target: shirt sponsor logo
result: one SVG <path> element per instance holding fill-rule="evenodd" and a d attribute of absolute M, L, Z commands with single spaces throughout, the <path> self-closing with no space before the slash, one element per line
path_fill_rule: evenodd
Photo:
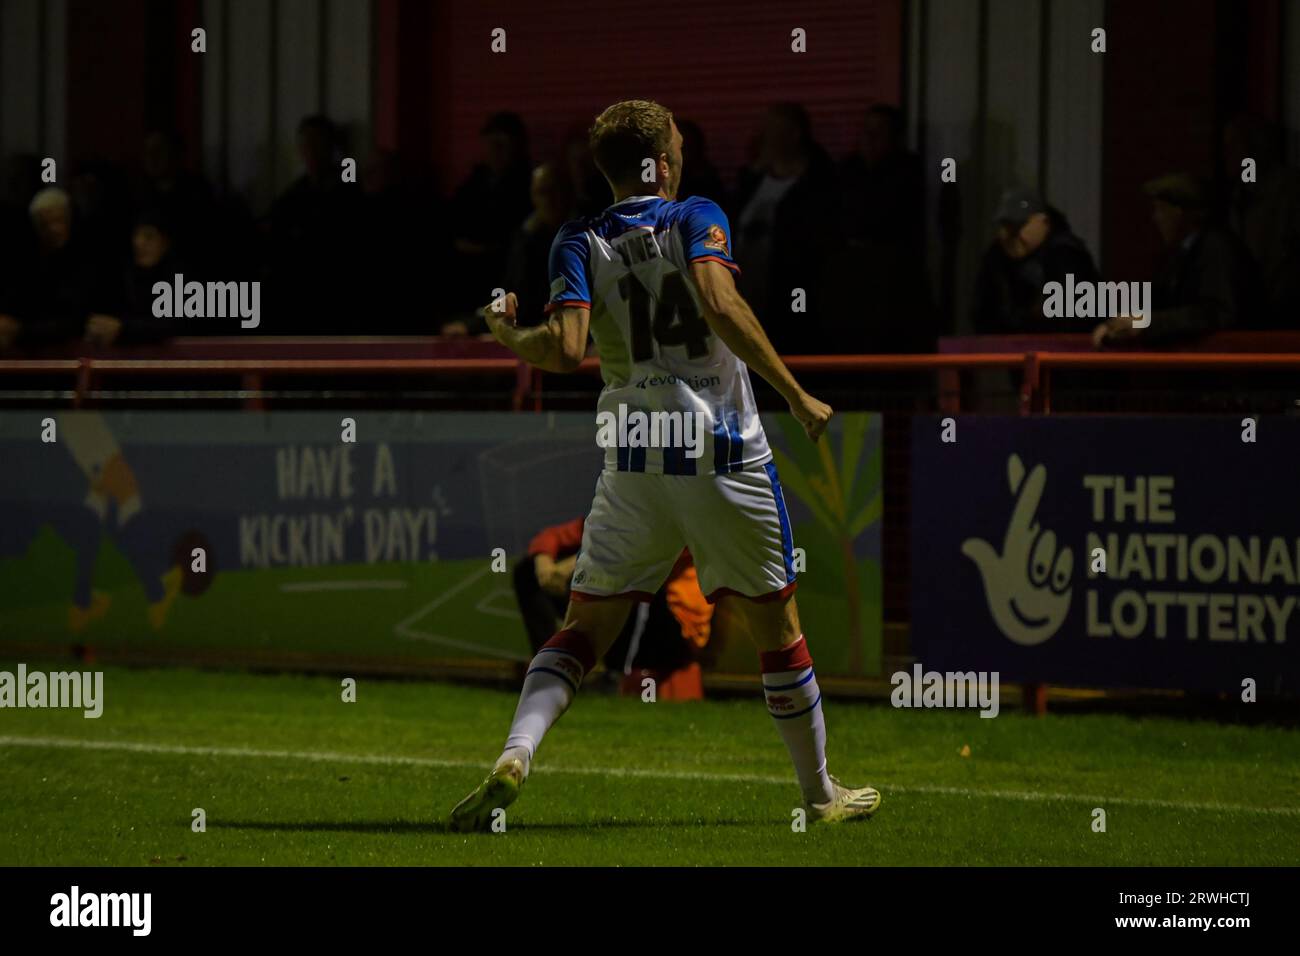
<path fill-rule="evenodd" d="M 703 247 L 722 252 L 727 254 L 727 237 L 725 232 L 718 224 L 713 224 L 708 227 L 706 240 L 703 243 Z"/>
<path fill-rule="evenodd" d="M 693 376 L 689 378 L 668 374 L 669 375 L 644 377 L 634 383 L 634 387 L 641 388 L 654 387 L 668 385 L 684 385 L 696 391 L 706 388 L 716 387 L 721 384 L 720 376 L 698 377 Z"/>

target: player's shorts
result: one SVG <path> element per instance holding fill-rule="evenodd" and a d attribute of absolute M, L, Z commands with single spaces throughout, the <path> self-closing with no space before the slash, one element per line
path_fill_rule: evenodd
<path fill-rule="evenodd" d="M 769 462 L 750 470 L 717 475 L 672 475 L 604 470 L 599 478 L 572 580 L 572 598 L 578 601 L 620 596 L 649 600 L 660 589 L 686 548 L 695 562 L 701 591 L 711 603 L 728 593 L 759 599 L 777 599 L 795 590 L 791 525 L 775 465 Z"/>

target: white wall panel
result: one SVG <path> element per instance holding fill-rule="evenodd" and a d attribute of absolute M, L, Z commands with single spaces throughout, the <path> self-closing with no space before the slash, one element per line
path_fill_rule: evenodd
<path fill-rule="evenodd" d="M 1101 262 L 1101 202 L 1104 94 L 1104 54 L 1091 52 L 1093 28 L 1104 27 L 1104 0 L 1052 0 L 1050 14 L 1047 137 L 1045 185 L 1048 200 L 1066 213 L 1076 234 L 1084 240 L 1096 261 Z"/>
<path fill-rule="evenodd" d="M 987 236 L 982 224 L 977 222 L 981 190 L 976 132 L 979 110 L 979 41 L 980 3 L 967 0 L 928 0 L 926 5 L 925 56 L 925 149 L 922 159 L 925 174 L 928 216 L 932 234 L 930 257 L 934 278 L 939 281 L 940 248 L 935 213 L 938 209 L 941 162 L 946 157 L 957 161 L 957 182 L 961 198 L 962 240 L 958 251 L 955 275 L 955 305 L 956 331 L 965 331 L 968 326 L 966 311 L 980 244 Z"/>
<path fill-rule="evenodd" d="M 228 0 L 228 38 L 223 60 L 229 73 L 225 80 L 228 92 L 226 149 L 231 188 L 248 198 L 256 212 L 265 210 L 273 197 L 270 131 L 272 118 L 271 61 L 271 20 L 275 5 L 259 0 Z"/>
<path fill-rule="evenodd" d="M 0 6 L 0 88 L 4 100 L 0 107 L 0 144 L 6 153 L 21 151 L 35 153 L 41 150 L 41 119 L 42 101 L 40 0 L 5 0 Z"/>
<path fill-rule="evenodd" d="M 346 128 L 350 145 L 360 159 L 369 149 L 371 141 L 372 62 L 371 0 L 325 0 L 324 7 L 326 29 L 325 108 L 327 113 Z"/>
<path fill-rule="evenodd" d="M 276 159 L 275 166 L 275 191 L 279 192 L 301 173 L 301 167 L 296 148 L 296 128 L 302 117 L 322 111 L 321 91 L 321 3 L 317 0 L 277 0 L 274 125 Z"/>
<path fill-rule="evenodd" d="M 45 0 L 45 35 L 43 39 L 45 82 L 43 129 L 43 150 L 46 155 L 58 158 L 66 156 L 67 90 L 67 0 Z"/>

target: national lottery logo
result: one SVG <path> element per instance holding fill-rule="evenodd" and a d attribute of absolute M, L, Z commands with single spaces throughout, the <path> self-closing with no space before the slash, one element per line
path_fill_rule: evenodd
<path fill-rule="evenodd" d="M 1073 553 L 1070 547 L 1059 548 L 1055 533 L 1042 527 L 1035 517 L 1046 484 L 1047 470 L 1041 463 L 1026 475 L 1024 463 L 1013 453 L 1008 460 L 1008 479 L 1014 504 L 1000 552 L 981 538 L 968 538 L 961 545 L 962 554 L 974 562 L 982 578 L 985 594 L 994 622 L 1008 639 L 1021 646 L 1033 646 L 1047 641 L 1059 630 L 1069 611 L 1072 591 Z"/>
<path fill-rule="evenodd" d="M 1223 533 L 1194 527 L 1206 505 L 1191 508 L 1180 523 L 1175 503 L 1176 479 L 1172 474 L 1084 474 L 1076 478 L 1077 505 L 1070 514 L 1087 522 L 1070 533 L 1080 535 L 1085 575 L 1077 582 L 1082 591 L 1081 636 L 1091 639 L 1175 639 L 1205 646 L 1234 643 L 1285 645 L 1300 599 L 1293 591 L 1300 585 L 1300 537 L 1293 534 Z M 1036 518 L 1049 475 L 1043 463 L 1028 470 L 1018 454 L 1009 456 L 1007 476 L 1014 504 L 1000 548 L 978 537 L 965 538 L 959 549 L 978 569 L 992 621 L 1009 641 L 1022 646 L 1042 645 L 1058 633 L 1070 611 L 1075 582 L 1075 553 Z"/>

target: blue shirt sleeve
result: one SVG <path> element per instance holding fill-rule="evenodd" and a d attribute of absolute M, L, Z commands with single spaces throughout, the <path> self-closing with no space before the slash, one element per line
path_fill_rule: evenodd
<path fill-rule="evenodd" d="M 556 236 L 551 248 L 549 260 L 550 294 L 545 311 L 549 313 L 562 306 L 566 305 L 591 307 L 588 275 L 589 253 L 589 242 L 584 229 L 566 225 Z"/>
<path fill-rule="evenodd" d="M 692 197 L 683 204 L 681 223 L 681 230 L 687 261 L 707 260 L 718 261 L 738 274 L 739 268 L 732 257 L 731 232 L 727 217 L 714 201 L 701 197 Z"/>

